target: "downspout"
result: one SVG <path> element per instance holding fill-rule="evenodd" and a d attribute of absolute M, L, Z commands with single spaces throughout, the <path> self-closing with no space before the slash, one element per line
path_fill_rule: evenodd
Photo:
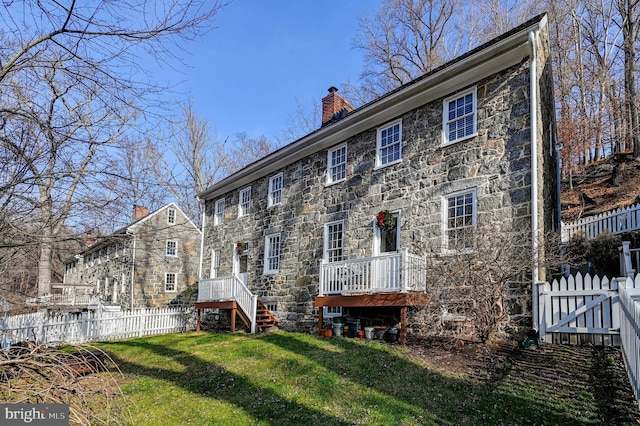
<path fill-rule="evenodd" d="M 133 236 L 131 271 L 131 275 L 130 294 L 130 309 L 133 310 L 134 308 L 134 292 L 135 270 L 136 248 L 136 237 L 135 233 L 129 234 L 128 229 L 126 233 Z"/>
<path fill-rule="evenodd" d="M 530 67 L 530 116 L 531 138 L 531 220 L 533 262 L 532 281 L 532 325 L 535 330 L 539 330 L 538 293 L 537 284 L 539 280 L 540 271 L 539 268 L 539 248 L 538 235 L 539 231 L 538 216 L 538 168 L 537 145 L 538 132 L 537 131 L 537 60 L 537 38 L 535 32 L 531 31 L 528 36 L 529 43 L 531 48 Z"/>
<path fill-rule="evenodd" d="M 205 205 L 205 201 L 203 200 L 198 199 L 201 203 L 203 208 L 202 211 L 201 239 L 200 256 L 200 258 L 198 276 L 198 282 L 202 277 L 203 256 L 204 250 L 204 240 L 205 222 L 206 216 Z"/>

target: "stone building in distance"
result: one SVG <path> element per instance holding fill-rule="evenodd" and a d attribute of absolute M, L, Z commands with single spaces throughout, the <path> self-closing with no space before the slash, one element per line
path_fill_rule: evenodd
<path fill-rule="evenodd" d="M 118 306 L 127 309 L 168 305 L 187 289 L 195 287 L 198 277 L 201 236 L 200 230 L 182 211 L 174 202 L 150 213 L 146 207 L 134 206 L 133 222 L 109 235 L 91 241 L 87 248 L 65 263 L 64 284 L 52 285 L 53 290 L 59 292 L 41 300 L 50 306 L 69 306 L 73 304 L 77 307 L 96 302 L 97 297 L 103 305 Z"/>
<path fill-rule="evenodd" d="M 402 323 L 402 333 L 418 330 L 420 308 L 428 304 L 430 291 L 425 272 L 427 257 L 474 251 L 475 228 L 494 224 L 520 230 L 531 239 L 556 229 L 558 203 L 555 179 L 557 158 L 553 90 L 546 15 L 541 15 L 370 103 L 355 109 L 332 88 L 323 100 L 323 123 L 319 129 L 233 174 L 199 194 L 205 205 L 202 270 L 198 308 L 222 307 L 214 302 L 226 298 L 222 283 L 236 282 L 264 305 L 284 328 L 299 330 L 326 328 L 326 316 L 342 315 L 357 316 L 368 325 Z M 531 282 L 539 279 L 540 270 L 533 270 L 530 283 L 513 288 L 504 297 L 513 319 L 522 323 L 531 320 Z M 455 299 L 455 282 L 450 296 Z M 251 320 L 252 307 L 245 314 Z"/>

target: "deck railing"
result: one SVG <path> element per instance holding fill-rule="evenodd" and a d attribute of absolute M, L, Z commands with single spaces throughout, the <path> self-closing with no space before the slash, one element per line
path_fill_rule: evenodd
<path fill-rule="evenodd" d="M 399 252 L 386 254 L 373 257 L 347 260 L 336 262 L 327 262 L 323 260 L 320 269 L 320 284 L 319 295 L 343 294 L 383 293 L 414 291 L 426 291 L 426 259 L 410 253 L 405 249 Z"/>
<path fill-rule="evenodd" d="M 74 294 L 52 294 L 36 297 L 30 297 L 26 299 L 26 306 L 85 306 L 99 303 L 98 302 L 98 298 L 94 295 Z"/>
<path fill-rule="evenodd" d="M 240 308 L 250 320 L 251 324 L 251 333 L 255 332 L 257 309 L 257 296 L 253 295 L 246 285 L 247 281 L 247 273 L 235 274 L 229 276 L 207 279 L 200 279 L 198 286 L 198 302 L 216 301 L 235 300 Z"/>

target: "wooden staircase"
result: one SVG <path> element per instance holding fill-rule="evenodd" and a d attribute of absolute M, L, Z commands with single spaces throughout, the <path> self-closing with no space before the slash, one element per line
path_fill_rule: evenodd
<path fill-rule="evenodd" d="M 258 298 L 257 303 L 256 326 L 256 330 L 260 331 L 264 331 L 270 327 L 278 325 L 278 321 L 262 302 Z"/>

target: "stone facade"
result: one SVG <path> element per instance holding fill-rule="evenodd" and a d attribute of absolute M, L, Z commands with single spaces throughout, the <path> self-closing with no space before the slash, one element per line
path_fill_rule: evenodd
<path fill-rule="evenodd" d="M 476 224 L 509 226 L 515 229 L 531 230 L 532 199 L 531 124 L 531 57 L 525 53 L 503 66 L 486 71 L 487 65 L 481 58 L 497 45 L 491 42 L 466 56 L 364 107 L 273 154 L 200 194 L 205 203 L 203 274 L 208 279 L 214 269 L 218 277 L 238 272 L 240 260 L 235 248 L 237 242 L 246 243 L 245 255 L 249 287 L 273 312 L 286 329 L 308 329 L 318 320 L 313 296 L 318 295 L 319 265 L 325 255 L 326 225 L 338 221 L 343 223 L 343 257 L 349 260 L 377 255 L 375 219 L 378 212 L 388 210 L 398 215 L 400 247 L 418 255 L 446 254 L 445 225 L 447 199 L 458 194 L 472 193 Z M 553 227 L 553 211 L 558 203 L 555 197 L 555 153 L 550 148 L 555 132 L 551 74 L 549 70 L 545 18 L 539 18 L 505 35 L 502 39 L 524 38 L 529 27 L 538 28 L 540 36 L 536 39 L 537 61 L 537 130 L 540 232 L 544 233 Z M 467 94 L 473 96 L 476 131 L 459 141 L 447 144 L 443 138 L 444 112 L 451 99 Z M 382 131 L 397 125 L 400 131 L 401 148 L 399 160 L 381 166 L 379 148 Z M 328 183 L 328 152 L 342 146 L 346 147 L 346 178 L 334 183 Z M 277 273 L 265 273 L 265 240 L 270 235 L 280 235 L 279 267 Z M 520 316 L 531 316 L 530 290 L 520 286 L 510 290 L 509 303 Z M 282 204 L 269 206 L 269 179 L 282 173 Z M 240 192 L 251 187 L 250 214 L 239 217 Z M 224 220 L 216 219 L 216 202 L 224 207 Z M 467 72 L 466 77 L 447 77 L 452 71 Z M 462 61 L 475 64 L 460 69 Z M 420 312 L 414 312 L 413 321 L 419 321 Z M 211 267 L 214 257 L 220 265 Z M 514 49 L 524 49 L 514 41 Z"/>
<path fill-rule="evenodd" d="M 189 288 L 194 288 L 198 278 L 201 232 L 173 202 L 162 208 L 137 220 L 112 234 L 101 238 L 65 264 L 64 284 L 79 284 L 90 287 L 91 294 L 98 294 L 106 305 L 120 305 L 125 309 L 168 305 Z"/>

